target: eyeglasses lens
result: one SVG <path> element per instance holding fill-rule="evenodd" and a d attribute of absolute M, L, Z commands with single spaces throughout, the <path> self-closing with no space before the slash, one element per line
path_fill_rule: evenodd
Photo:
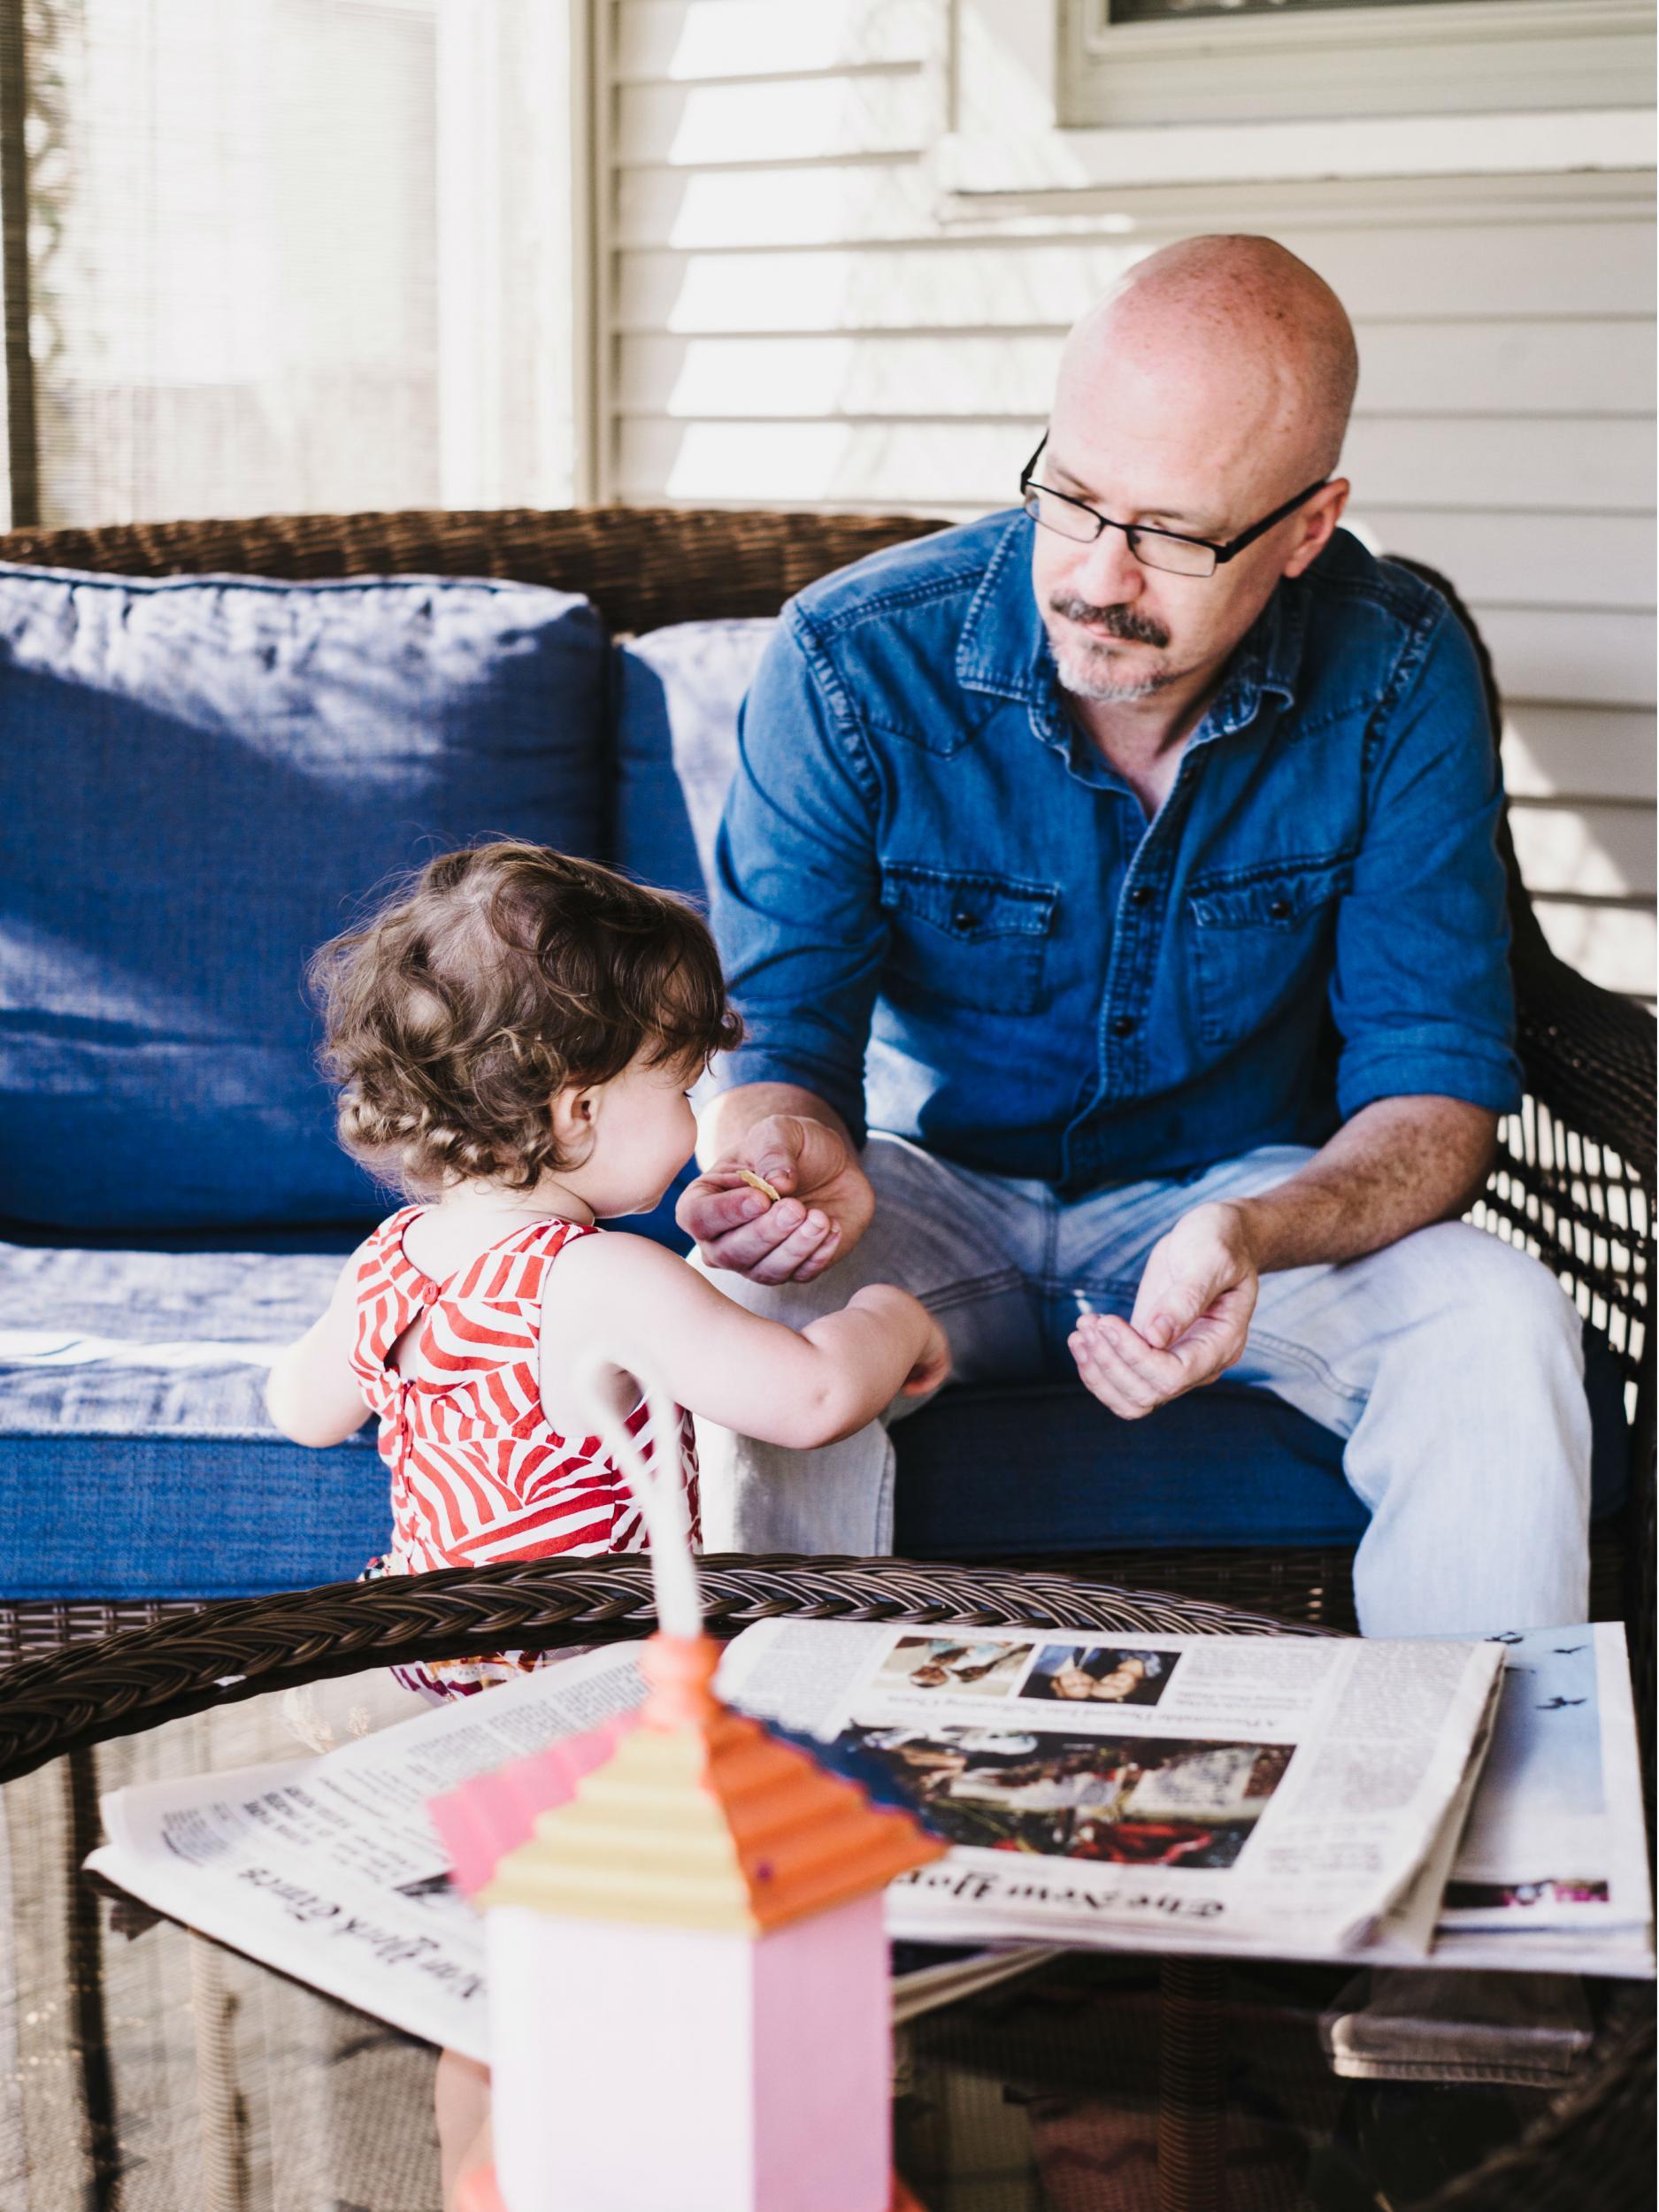
<path fill-rule="evenodd" d="M 1152 531 L 1132 528 L 1125 533 L 1131 550 L 1143 565 L 1172 573 L 1199 577 L 1213 574 L 1217 564 L 1212 549 L 1204 545 L 1188 542 Z M 1100 534 L 1100 526 L 1094 515 L 1084 506 L 1034 483 L 1028 486 L 1024 503 L 1025 512 L 1038 524 L 1077 542 L 1092 542 Z"/>
<path fill-rule="evenodd" d="M 1081 543 L 1090 541 L 1099 534 L 1095 518 L 1086 509 L 1035 484 L 1028 487 L 1025 501 L 1025 511 L 1040 525 Z"/>
<path fill-rule="evenodd" d="M 1205 545 L 1187 542 L 1153 532 L 1132 530 L 1128 534 L 1131 547 L 1142 565 L 1176 574 L 1200 577 L 1212 575 L 1217 565 L 1214 551 Z"/>

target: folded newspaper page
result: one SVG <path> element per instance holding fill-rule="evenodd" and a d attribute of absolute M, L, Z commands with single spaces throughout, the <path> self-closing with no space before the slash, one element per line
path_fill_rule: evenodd
<path fill-rule="evenodd" d="M 1400 1909 L 1460 1800 L 1468 1801 L 1503 1664 L 1494 1644 L 1263 1638 L 1096 1636 L 914 1630 L 780 1620 L 750 1628 L 730 1650 L 721 1682 L 736 1703 L 820 1740 L 831 1763 L 881 1797 L 905 1802 L 953 1847 L 948 1857 L 896 1882 L 888 1893 L 889 1926 L 899 1936 L 1321 1955 L 1356 1951 L 1387 1928 L 1392 1947 L 1426 1954 L 1440 1900 L 1425 1889 L 1409 1911 Z"/>
<path fill-rule="evenodd" d="M 88 1858 L 86 1868 L 170 1917 L 414 2034 L 488 2061 L 483 1922 L 450 1882 L 448 1860 L 425 1809 L 428 1798 L 637 1705 L 644 1693 L 628 1647 L 593 1653 L 421 1715 L 316 1756 L 119 1790 L 100 1802 L 107 1842 Z"/>
<path fill-rule="evenodd" d="M 1490 1958 L 1497 1942 L 1517 1962 L 1544 1971 L 1641 1970 L 1651 1964 L 1653 1921 L 1636 1732 L 1624 1632 L 1621 1624 L 1511 1633 L 1495 1639 L 1505 1655 L 1502 1694 L 1486 1776 L 1451 1867 L 1441 1908 L 1436 1956 L 1455 1963 Z"/>
<path fill-rule="evenodd" d="M 745 1632 L 726 1652 L 719 1685 L 734 1703 L 824 1739 L 826 1755 L 884 1793 L 905 1796 L 953 1847 L 933 1885 L 904 1880 L 889 1893 L 891 1932 L 929 1944 L 1025 1948 L 1078 1944 L 1291 1955 L 1423 1956 L 1474 1791 L 1458 1882 L 1520 1889 L 1545 1879 L 1575 1893 L 1600 1883 L 1627 1934 L 1608 1971 L 1647 1971 L 1649 1917 L 1633 1723 L 1619 1630 L 1550 1632 L 1540 1660 L 1583 1659 L 1566 1647 L 1594 1643 L 1600 1795 L 1586 1788 L 1584 1759 L 1557 1769 L 1558 1736 L 1524 1718 L 1497 1730 L 1499 1751 L 1475 1787 L 1492 1698 L 1523 1681 L 1532 1642 L 1368 1644 L 1299 1639 L 1125 1637 L 771 1622 Z M 118 1791 L 102 1801 L 106 1839 L 88 1870 L 171 1917 L 420 2037 L 488 2056 L 483 1924 L 457 1892 L 425 1806 L 429 1797 L 633 1706 L 643 1694 L 630 1647 L 573 1659 L 316 1755 Z M 1521 1963 L 1503 1930 L 1586 1900 L 1552 1896 L 1502 1907 L 1500 1924 L 1434 1939 L 1479 1947 L 1479 1963 Z M 938 2000 L 994 1967 L 973 1955 L 895 1983 L 895 2009 Z M 1551 1675 L 1532 1703 L 1580 1695 Z M 1457 1909 L 1491 1913 L 1485 1893 Z"/>

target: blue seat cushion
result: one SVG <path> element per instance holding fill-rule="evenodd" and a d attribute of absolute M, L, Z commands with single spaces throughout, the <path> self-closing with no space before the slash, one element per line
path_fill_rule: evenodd
<path fill-rule="evenodd" d="M 706 902 L 716 833 L 735 762 L 739 710 L 777 622 L 771 618 L 693 622 L 649 632 L 615 648 L 614 864 L 641 880 Z"/>
<path fill-rule="evenodd" d="M 0 1245 L 0 1591 L 9 1597 L 244 1595 L 352 1578 L 390 1536 L 388 1475 L 368 1426 L 345 1444 L 319 1453 L 288 1442 L 268 1423 L 261 1395 L 273 1352 L 303 1332 L 325 1308 L 342 1263 L 339 1253 L 60 1249 Z"/>
<path fill-rule="evenodd" d="M 294 1251 L 294 1234 L 272 1232 L 269 1250 L 99 1250 L 0 1245 L 0 1587 L 5 1597 L 215 1597 L 309 1586 L 351 1578 L 389 1537 L 387 1475 L 368 1426 L 345 1444 L 317 1453 L 287 1443 L 267 1423 L 261 1397 L 271 1356 L 323 1310 L 341 1265 L 340 1250 Z M 913 1556 L 989 1557 L 1128 1546 L 1322 1545 L 1354 1542 L 1366 1517 L 1340 1477 L 1340 1441 L 1269 1395 L 1222 1382 L 1134 1425 L 1117 1422 L 1079 1386 L 1050 1384 L 951 1389 L 898 1427 L 899 1548 Z M 1587 1337 L 1599 1514 L 1620 1503 L 1629 1448 L 1617 1366 L 1600 1339 Z"/>
<path fill-rule="evenodd" d="M 0 566 L 0 727 L 5 732 L 7 800 L 0 821 L 0 1216 L 105 1231 L 373 1219 L 386 1200 L 334 1144 L 330 1096 L 314 1065 L 318 1035 L 302 989 L 305 960 L 390 879 L 435 853 L 482 835 L 510 834 L 593 855 L 601 852 L 606 811 L 607 644 L 595 609 L 572 595 L 492 580 L 402 578 L 295 584 L 221 578 L 160 581 Z"/>
<path fill-rule="evenodd" d="M 949 1388 L 894 1430 L 898 1456 L 896 1549 L 915 1558 L 987 1558 L 1141 1547 L 1182 1548 L 1348 1546 L 1358 1542 L 1370 1517 L 1342 1476 L 1342 1440 L 1265 1392 L 1224 1380 L 1171 1402 L 1139 1422 L 1110 1415 L 1076 1382 Z M 1592 1520 L 1617 1512 L 1627 1494 L 1631 1446 L 1621 1370 L 1605 1339 L 1586 1325 L 1583 1333 L 1593 1436 Z"/>

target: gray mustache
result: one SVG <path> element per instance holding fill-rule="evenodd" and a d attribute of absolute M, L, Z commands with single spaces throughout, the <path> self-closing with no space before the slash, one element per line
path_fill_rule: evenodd
<path fill-rule="evenodd" d="M 1169 644 L 1169 634 L 1159 625 L 1136 614 L 1131 608 L 1120 605 L 1098 608 L 1076 598 L 1056 595 L 1050 598 L 1050 610 L 1068 619 L 1086 625 L 1123 641 L 1144 643 L 1160 649 Z"/>

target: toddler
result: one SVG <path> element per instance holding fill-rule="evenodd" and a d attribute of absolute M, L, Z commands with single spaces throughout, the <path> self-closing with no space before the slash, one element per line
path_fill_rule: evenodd
<path fill-rule="evenodd" d="M 600 1355 L 616 1408 L 649 1459 L 676 1454 L 696 1532 L 695 1413 L 753 1437 L 802 1449 L 831 1440 L 870 1421 L 898 1394 L 932 1392 L 949 1370 L 943 1332 L 916 1298 L 888 1285 L 861 1287 L 845 1308 L 795 1331 L 749 1314 L 658 1243 L 595 1224 L 655 1206 L 693 1151 L 696 1130 L 687 1088 L 740 1033 L 710 935 L 690 908 L 594 863 L 505 841 L 440 856 L 374 919 L 324 947 L 311 970 L 326 1016 L 326 1066 L 340 1084 L 339 1133 L 344 1147 L 412 1201 L 379 1226 L 346 1263 L 326 1313 L 273 1363 L 266 1402 L 279 1429 L 319 1448 L 343 1440 L 373 1412 L 391 1479 L 393 1542 L 373 1573 L 643 1548 L 645 1538 L 628 1486 L 561 1386 L 573 1363 Z M 421 1669 L 415 1682 L 430 1694 L 469 1694 L 537 1660 L 504 1653 Z M 656 1378 L 676 1401 L 676 1433 L 653 1436 L 635 1372 Z"/>

